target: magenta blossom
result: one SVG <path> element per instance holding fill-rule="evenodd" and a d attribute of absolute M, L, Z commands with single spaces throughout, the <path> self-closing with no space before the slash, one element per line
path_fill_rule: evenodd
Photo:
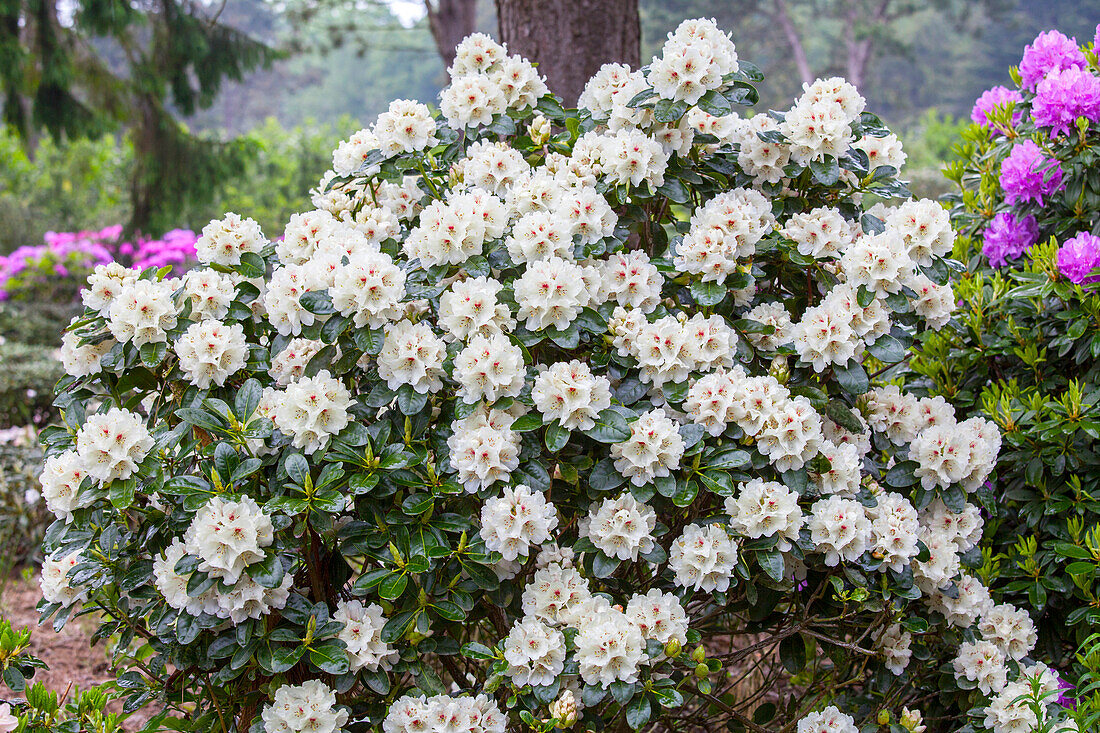
<path fill-rule="evenodd" d="M 1100 266 L 1100 238 L 1088 232 L 1082 232 L 1071 239 L 1064 241 L 1057 254 L 1057 264 L 1062 274 L 1071 281 L 1077 284 L 1100 281 L 1100 275 L 1091 275 L 1093 271 Z"/>
<path fill-rule="evenodd" d="M 971 118 L 973 122 L 986 127 L 993 126 L 988 116 L 997 108 L 1005 106 L 1010 103 L 1014 103 L 1018 106 L 1022 101 L 1022 97 L 1019 92 L 1007 88 L 1003 86 L 996 86 L 984 92 L 976 101 L 972 109 Z M 1012 120 L 1013 125 L 1018 124 L 1023 114 L 1017 109 L 1013 111 Z M 1005 132 L 997 128 L 999 132 Z"/>
<path fill-rule="evenodd" d="M 982 251 L 992 266 L 1001 267 L 1011 260 L 1017 259 L 1037 241 L 1039 233 L 1038 225 L 1034 216 L 1028 215 L 1020 218 L 1010 212 L 1001 212 L 994 217 L 984 232 Z"/>
<path fill-rule="evenodd" d="M 1086 68 L 1087 61 L 1075 38 L 1068 38 L 1057 30 L 1040 33 L 1032 44 L 1026 46 L 1019 67 L 1022 88 L 1030 90 L 1034 90 L 1039 82 L 1051 71 L 1073 68 Z"/>
<path fill-rule="evenodd" d="M 1047 158 L 1037 144 L 1031 140 L 1026 140 L 1014 147 L 1010 154 L 1002 161 L 999 182 L 1005 193 L 1005 201 L 1011 205 L 1030 201 L 1042 206 L 1046 197 L 1063 188 L 1063 173 L 1057 160 Z"/>
<path fill-rule="evenodd" d="M 1088 69 L 1071 68 L 1052 71 L 1038 85 L 1032 111 L 1034 122 L 1038 126 L 1051 128 L 1051 137 L 1066 133 L 1074 128 L 1078 117 L 1084 117 L 1094 123 L 1100 120 L 1100 78 L 1096 77 Z"/>

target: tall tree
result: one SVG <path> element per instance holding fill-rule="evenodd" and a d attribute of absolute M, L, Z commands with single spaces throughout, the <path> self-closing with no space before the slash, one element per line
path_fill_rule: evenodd
<path fill-rule="evenodd" d="M 475 31 L 477 27 L 477 0 L 425 0 L 426 12 L 430 30 L 445 67 L 448 67 L 454 62 L 455 48 L 461 40 Z"/>
<path fill-rule="evenodd" d="M 121 128 L 132 132 L 136 162 L 131 190 L 133 216 L 130 228 L 156 233 L 177 223 L 171 220 L 182 204 L 210 197 L 214 182 L 236 171 L 249 150 L 241 141 L 224 142 L 191 134 L 176 118 L 176 114 L 188 115 L 213 103 L 225 79 L 241 80 L 246 72 L 269 63 L 274 54 L 265 44 L 218 22 L 218 8 L 186 0 L 78 0 L 61 4 L 53 0 L 4 0 L 0 5 L 0 82 L 3 94 L 3 119 L 30 140 L 39 129 L 57 138 L 76 138 Z"/>
<path fill-rule="evenodd" d="M 575 103 L 588 79 L 605 63 L 616 62 L 638 67 L 640 56 L 640 29 L 638 0 L 496 0 L 496 5 L 500 40 L 507 44 L 511 52 L 520 54 L 539 64 L 539 70 L 546 76 L 548 86 L 568 104 Z"/>

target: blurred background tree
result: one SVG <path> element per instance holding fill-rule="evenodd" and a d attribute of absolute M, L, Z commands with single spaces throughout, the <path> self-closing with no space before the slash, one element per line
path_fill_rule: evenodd
<path fill-rule="evenodd" d="M 0 8 L 0 81 L 3 87 L 3 120 L 25 139 L 27 153 L 33 157 L 42 130 L 55 141 L 95 137 L 108 131 L 127 130 L 134 153 L 130 178 L 130 228 L 150 231 L 174 224 L 168 220 L 179 205 L 206 201 L 212 193 L 210 181 L 231 177 L 243 164 L 251 150 L 239 140 L 222 141 L 192 133 L 178 120 L 214 103 L 226 79 L 242 80 L 247 72 L 270 63 L 276 54 L 263 40 L 219 21 L 224 4 L 209 7 L 186 0 L 78 0 L 66 4 L 51 0 L 6 0 Z"/>
<path fill-rule="evenodd" d="M 0 5 L 0 76 L 9 131 L 0 134 L 0 252 L 39 240 L 46 229 L 96 228 L 126 221 L 155 235 L 176 226 L 197 229 L 227 208 L 255 218 L 275 237 L 290 213 L 308 205 L 308 191 L 328 166 L 328 154 L 341 137 L 369 122 L 395 97 L 437 101 L 456 40 L 475 30 L 498 35 L 498 5 L 523 10 L 504 38 L 517 50 L 533 54 L 549 77 L 558 62 L 574 63 L 577 55 L 545 46 L 528 51 L 518 33 L 567 38 L 564 26 L 602 27 L 590 7 L 579 19 L 563 17 L 556 3 L 525 0 L 166 0 L 154 4 L 149 0 L 4 0 Z M 740 55 L 758 64 L 770 79 L 759 109 L 785 108 L 807 77 L 836 74 L 855 76 L 869 102 L 904 136 L 915 188 L 927 196 L 944 190 L 937 168 L 950 153 L 948 141 L 982 90 L 1008 80 L 1006 71 L 1038 31 L 1056 27 L 1081 39 L 1091 38 L 1100 17 L 1099 0 L 614 0 L 616 24 L 629 30 L 635 8 L 640 31 L 637 58 L 645 64 L 683 17 L 707 16 L 732 30 Z M 555 87 L 572 104 L 578 90 Z M 36 38 L 40 23 L 52 33 Z M 853 10 L 862 22 L 847 22 Z"/>

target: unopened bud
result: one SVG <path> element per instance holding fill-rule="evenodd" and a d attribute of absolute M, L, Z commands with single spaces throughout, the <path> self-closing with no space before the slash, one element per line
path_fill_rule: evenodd
<path fill-rule="evenodd" d="M 877 716 L 877 722 L 880 726 L 884 726 L 889 724 L 891 719 L 891 715 L 889 710 L 880 710 Z"/>
<path fill-rule="evenodd" d="M 500 686 L 504 678 L 503 674 L 495 673 L 488 677 L 482 688 L 486 694 L 493 694 Z"/>
<path fill-rule="evenodd" d="M 693 661 L 701 663 L 706 659 L 706 650 L 702 645 L 698 645 L 691 653 L 691 657 Z"/>
<path fill-rule="evenodd" d="M 566 690 L 550 705 L 549 710 L 552 717 L 557 719 L 556 728 L 561 729 L 571 728 L 576 722 L 578 718 L 578 712 L 575 698 L 571 690 Z"/>
<path fill-rule="evenodd" d="M 682 645 L 677 639 L 673 638 L 665 645 L 664 652 L 667 657 L 674 658 L 680 654 L 682 650 Z"/>
<path fill-rule="evenodd" d="M 700 679 L 706 678 L 709 674 L 709 668 L 705 662 L 701 662 L 696 665 L 694 672 L 696 676 Z"/>
<path fill-rule="evenodd" d="M 769 375 L 776 379 L 780 384 L 784 384 L 790 379 L 790 369 L 788 365 L 786 356 L 779 355 L 773 358 L 769 371 Z"/>
<path fill-rule="evenodd" d="M 551 125 L 549 121 L 541 115 L 536 115 L 532 120 L 529 127 L 529 135 L 533 143 L 537 146 L 542 146 L 548 141 L 551 133 Z"/>

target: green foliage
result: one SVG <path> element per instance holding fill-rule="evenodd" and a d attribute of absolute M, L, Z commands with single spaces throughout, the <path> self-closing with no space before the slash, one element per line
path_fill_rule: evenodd
<path fill-rule="evenodd" d="M 77 687 L 58 692 L 32 679 L 39 669 L 48 669 L 46 663 L 31 653 L 31 631 L 27 629 L 15 630 L 9 621 L 0 617 L 0 684 L 21 697 L 12 701 L 8 695 L 2 696 L 12 704 L 11 713 L 17 720 L 16 733 L 123 733 L 123 721 L 130 717 L 129 712 L 115 713 L 107 711 L 107 704 L 120 697 L 119 690 L 125 687 L 125 679 L 117 683 L 109 683 L 84 690 Z M 162 720 L 155 718 L 141 730 L 148 731 L 158 730 Z"/>
<path fill-rule="evenodd" d="M 990 116 L 1003 135 L 987 126 L 969 125 L 955 148 L 961 159 L 947 166 L 946 175 L 959 189 L 949 196 L 954 224 L 960 232 L 954 256 L 968 265 L 954 289 L 961 303 L 952 326 L 926 339 L 913 366 L 929 378 L 934 388 L 966 415 L 983 415 L 999 424 L 1004 442 L 986 506 L 989 515 L 983 551 L 988 559 L 982 573 L 997 598 L 1030 608 L 1040 634 L 1040 647 L 1054 664 L 1065 664 L 1100 621 L 1100 454 L 1096 449 L 1100 431 L 1100 295 L 1093 285 L 1075 285 L 1060 271 L 1057 259 L 1059 244 L 1080 231 L 1093 231 L 1100 220 L 1100 184 L 1095 163 L 1100 152 L 1100 131 L 1086 123 L 1066 135 L 1052 135 L 1048 129 L 1037 129 L 1030 117 L 1030 93 L 1014 111 L 1021 119 L 1013 124 L 1013 110 L 1002 109 Z M 1036 140 L 1046 155 L 1059 160 L 1066 185 L 1040 205 L 1025 203 L 1009 206 L 999 182 L 1000 163 L 1024 139 Z M 1023 256 L 995 269 L 982 253 L 983 233 L 994 216 L 1003 212 L 1036 217 L 1039 240 Z"/>
<path fill-rule="evenodd" d="M 31 423 L 44 425 L 55 414 L 52 407 L 52 391 L 63 373 L 60 363 L 55 355 L 57 347 L 38 346 L 6 341 L 0 344 L 0 363 L 3 367 L 0 371 L 0 427 L 18 426 Z"/>
<path fill-rule="evenodd" d="M 124 1 L 84 0 L 63 8 L 30 0 L 12 0 L 5 4 L 0 29 L 0 90 L 3 94 L 3 119 L 24 138 L 33 140 L 44 129 L 55 140 L 97 137 L 107 131 L 130 130 L 134 135 L 135 166 L 130 181 L 131 206 L 129 229 L 151 231 L 176 218 L 180 206 L 210 200 L 209 180 L 228 177 L 238 172 L 249 148 L 239 141 L 222 141 L 193 134 L 175 118 L 176 113 L 187 115 L 212 103 L 226 79 L 240 81 L 245 73 L 270 63 L 274 55 L 270 48 L 245 33 L 218 22 L 217 9 L 172 0 L 146 5 Z"/>
<path fill-rule="evenodd" d="M 27 303 L 0 303 L 0 338 L 6 341 L 41 347 L 57 348 L 60 344 L 61 334 L 70 321 L 79 311 L 79 304 L 69 300 L 58 303 L 45 302 Z"/>
<path fill-rule="evenodd" d="M 42 141 L 32 162 L 13 132 L 0 128 L 0 193 L 0 252 L 7 252 L 19 246 L 40 243 L 46 231 L 75 231 L 96 229 L 130 220 L 132 210 L 128 188 L 136 167 L 131 136 L 104 136 L 95 140 Z M 361 126 L 346 116 L 333 123 L 318 123 L 311 120 L 289 129 L 270 119 L 241 139 L 248 153 L 240 158 L 238 168 L 229 174 L 207 171 L 205 197 L 188 198 L 162 209 L 154 235 L 175 228 L 198 230 L 225 211 L 234 211 L 257 220 L 266 231 L 278 232 L 293 212 L 308 207 L 308 191 L 317 185 L 322 173 L 331 165 L 331 151 L 337 142 Z M 187 159 L 177 163 L 187 169 Z"/>
<path fill-rule="evenodd" d="M 19 246 L 40 243 L 46 231 L 75 231 L 97 229 L 126 221 L 129 216 L 127 185 L 133 162 L 132 148 L 113 135 L 105 135 L 99 138 L 58 141 L 46 137 L 38 144 L 33 160 L 29 157 L 20 139 L 11 128 L 0 125 L 0 253 L 7 253 Z"/>
<path fill-rule="evenodd" d="M 39 476 L 44 455 L 37 443 L 37 432 L 32 426 L 21 429 L 4 429 L 0 439 L 0 545 L 4 550 L 0 557 L 0 590 L 5 585 L 13 569 L 27 565 L 40 556 L 40 547 L 45 530 L 52 518 L 40 495 Z"/>

